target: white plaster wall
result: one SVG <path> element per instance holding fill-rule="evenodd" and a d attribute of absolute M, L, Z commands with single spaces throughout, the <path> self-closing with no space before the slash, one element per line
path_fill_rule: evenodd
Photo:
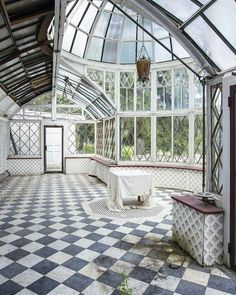
<path fill-rule="evenodd" d="M 4 173 L 7 169 L 7 163 L 8 149 L 9 127 L 9 122 L 0 118 L 0 174 Z"/>

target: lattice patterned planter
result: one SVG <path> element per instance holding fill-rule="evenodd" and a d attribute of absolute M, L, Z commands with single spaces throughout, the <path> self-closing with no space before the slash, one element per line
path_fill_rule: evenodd
<path fill-rule="evenodd" d="M 173 197 L 173 220 L 172 235 L 174 240 L 201 265 L 204 266 L 210 266 L 216 264 L 223 264 L 223 210 L 211 205 L 204 206 L 201 200 L 194 200 L 192 196 L 183 196 L 181 197 Z M 202 212 L 198 211 L 203 208 Z"/>

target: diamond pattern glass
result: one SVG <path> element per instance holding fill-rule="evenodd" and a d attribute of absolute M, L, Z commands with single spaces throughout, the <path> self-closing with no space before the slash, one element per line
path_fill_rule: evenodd
<path fill-rule="evenodd" d="M 105 72 L 105 93 L 110 97 L 113 102 L 115 102 L 115 72 Z"/>
<path fill-rule="evenodd" d="M 96 128 L 96 153 L 99 155 L 103 155 L 103 122 L 101 121 L 102 122 L 98 122 Z"/>
<path fill-rule="evenodd" d="M 150 159 L 151 153 L 151 118 L 149 117 L 138 117 L 140 118 L 136 118 L 136 156 L 137 160 L 143 160 L 147 161 Z"/>
<path fill-rule="evenodd" d="M 156 139 L 156 160 L 159 161 L 163 162 L 167 162 L 171 161 L 172 157 L 172 118 L 170 117 L 157 117 L 156 122 L 156 134 L 157 132 Z"/>
<path fill-rule="evenodd" d="M 222 175 L 223 171 L 223 163 L 222 154 L 223 150 L 222 137 L 223 130 L 222 121 L 223 108 L 222 103 L 222 82 L 212 86 L 211 89 L 211 173 L 212 191 L 220 194 L 222 193 L 223 185 Z"/>
<path fill-rule="evenodd" d="M 95 152 L 95 145 L 94 147 L 95 139 L 95 127 L 93 123 L 73 123 L 69 125 L 68 132 L 68 149 L 70 154 L 91 154 Z"/>
<path fill-rule="evenodd" d="M 202 164 L 203 156 L 203 145 L 202 147 L 203 141 L 203 124 L 202 115 L 200 114 L 196 114 L 194 120 L 194 163 L 197 164 Z"/>
<path fill-rule="evenodd" d="M 101 87 L 103 88 L 104 80 L 104 72 L 96 69 L 89 69 L 91 68 L 87 69 L 87 73 L 90 79 L 95 82 Z"/>
<path fill-rule="evenodd" d="M 120 119 L 120 146 L 121 144 L 120 153 L 121 151 L 120 159 L 123 160 L 133 160 L 134 158 L 134 118 L 123 117 L 121 118 Z"/>
<path fill-rule="evenodd" d="M 123 111 L 132 111 L 134 108 L 134 72 L 121 72 L 120 75 L 120 110 Z"/>
<path fill-rule="evenodd" d="M 109 159 L 115 160 L 115 118 L 108 120 L 105 121 L 105 126 L 104 143 L 104 156 Z"/>
<path fill-rule="evenodd" d="M 177 162 L 187 162 L 189 157 L 189 121 L 188 116 L 178 116 L 174 117 L 173 118 L 173 130 L 174 134 L 173 143 L 173 160 Z"/>
<path fill-rule="evenodd" d="M 177 109 L 187 109 L 189 106 L 189 80 L 188 71 L 184 68 L 177 68 L 179 69 L 174 69 L 174 108 Z"/>
<path fill-rule="evenodd" d="M 157 110 L 171 110 L 172 104 L 172 74 L 170 70 L 166 71 L 158 71 L 157 74 Z"/>
<path fill-rule="evenodd" d="M 40 155 L 40 122 L 21 122 L 14 121 L 10 122 L 10 155 Z"/>
<path fill-rule="evenodd" d="M 139 111 L 150 111 L 151 109 L 151 84 L 150 80 L 151 78 L 144 83 L 142 82 L 137 82 L 137 97 L 136 110 Z"/>

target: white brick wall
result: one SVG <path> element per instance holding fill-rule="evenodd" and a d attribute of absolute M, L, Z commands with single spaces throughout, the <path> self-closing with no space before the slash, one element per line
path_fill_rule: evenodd
<path fill-rule="evenodd" d="M 8 122 L 6 121 L 1 121 L 1 118 L 0 120 L 0 174 L 4 173 L 7 169 L 7 165 L 8 147 Z"/>

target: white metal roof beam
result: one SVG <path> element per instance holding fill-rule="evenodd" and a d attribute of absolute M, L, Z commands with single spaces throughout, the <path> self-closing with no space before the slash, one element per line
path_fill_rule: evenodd
<path fill-rule="evenodd" d="M 61 49 L 62 47 L 63 35 L 64 31 L 65 15 L 67 0 L 55 0 L 55 8 L 54 29 L 54 39 L 53 60 L 53 71 L 52 92 L 52 120 L 56 120 L 56 111 L 57 91 L 57 78 L 59 66 Z"/>

